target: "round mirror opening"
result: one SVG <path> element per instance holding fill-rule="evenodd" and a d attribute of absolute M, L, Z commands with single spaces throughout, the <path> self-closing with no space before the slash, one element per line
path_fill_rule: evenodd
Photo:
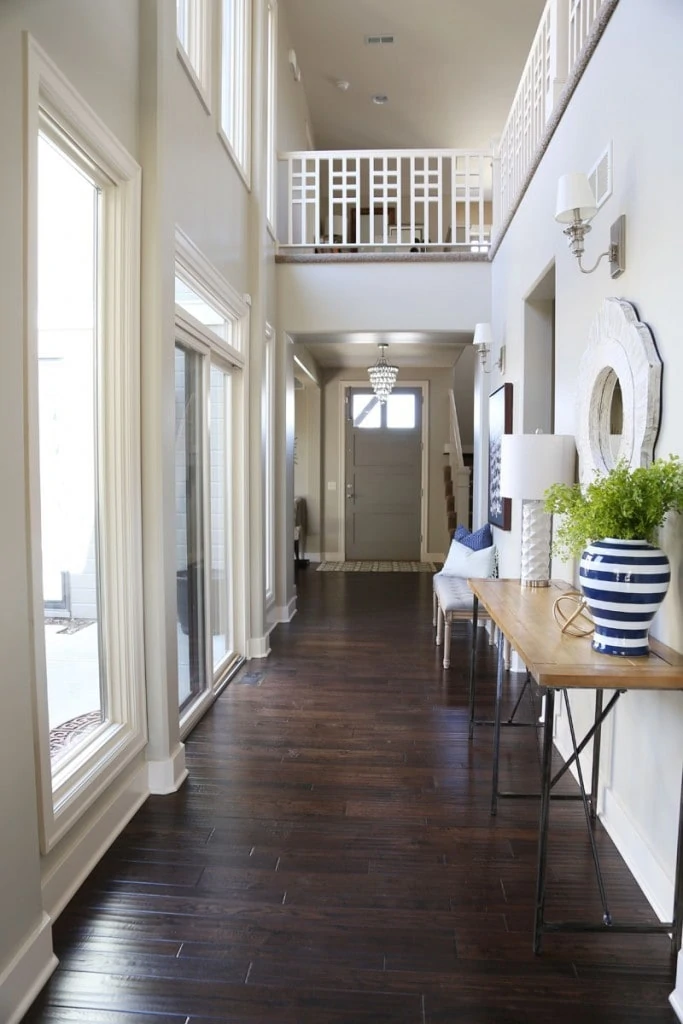
<path fill-rule="evenodd" d="M 619 379 L 614 371 L 610 371 L 607 381 L 607 389 L 611 386 L 612 390 L 609 408 L 609 415 L 607 423 L 609 432 L 608 438 L 601 438 L 601 446 L 606 465 L 611 469 L 615 466 L 619 458 L 623 434 L 623 396 Z"/>

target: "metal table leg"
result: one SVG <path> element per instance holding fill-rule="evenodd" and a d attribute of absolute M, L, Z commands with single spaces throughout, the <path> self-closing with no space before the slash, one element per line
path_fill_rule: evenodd
<path fill-rule="evenodd" d="M 469 697 L 469 739 L 473 739 L 474 725 L 475 703 L 476 669 L 476 655 L 479 600 L 475 595 L 473 599 L 472 628 L 470 660 Z"/>
<path fill-rule="evenodd" d="M 499 638 L 497 670 L 496 700 L 495 704 L 494 727 L 493 771 L 491 815 L 497 815 L 497 804 L 499 780 L 499 766 L 501 719 L 502 692 L 504 669 L 504 644 L 502 633 Z"/>
<path fill-rule="evenodd" d="M 674 897 L 673 918 L 673 926 L 671 936 L 671 949 L 672 955 L 676 955 L 681 946 L 683 934 L 683 777 L 681 787 L 681 794 L 679 806 L 679 818 Z"/>
<path fill-rule="evenodd" d="M 595 722 L 596 726 L 593 741 L 590 806 L 590 816 L 592 821 L 595 822 L 597 817 L 597 808 L 601 743 L 601 718 L 603 707 L 603 692 L 601 688 L 596 691 L 594 724 Z"/>
<path fill-rule="evenodd" d="M 537 876 L 535 907 L 535 918 L 533 944 L 533 953 L 540 954 L 542 938 L 547 864 L 550 797 L 554 715 L 554 690 L 546 690 L 545 718 L 543 728 L 542 770 Z"/>

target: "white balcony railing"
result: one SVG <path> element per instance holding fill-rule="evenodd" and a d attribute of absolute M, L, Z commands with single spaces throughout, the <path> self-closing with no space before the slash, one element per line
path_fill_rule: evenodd
<path fill-rule="evenodd" d="M 501 220 L 496 225 L 504 220 L 515 203 L 539 148 L 547 124 L 556 107 L 559 97 L 568 78 L 577 63 L 605 0 L 547 0 L 500 142 L 497 192 L 501 196 L 496 208 Z"/>
<path fill-rule="evenodd" d="M 606 0 L 547 0 L 498 148 L 497 161 L 485 151 L 441 150 L 314 151 L 281 154 L 280 159 L 280 194 L 286 193 L 279 233 L 281 247 L 322 251 L 427 251 L 452 250 L 487 252 L 493 229 L 500 228 L 515 205 L 541 147 L 544 134 L 567 81 L 579 61 Z"/>
<path fill-rule="evenodd" d="M 280 224 L 281 246 L 343 251 L 364 250 L 432 251 L 456 249 L 485 252 L 489 245 L 492 221 L 492 154 L 480 151 L 436 150 L 386 150 L 382 151 L 310 151 L 283 154 L 280 158 L 287 182 L 286 224 Z"/>

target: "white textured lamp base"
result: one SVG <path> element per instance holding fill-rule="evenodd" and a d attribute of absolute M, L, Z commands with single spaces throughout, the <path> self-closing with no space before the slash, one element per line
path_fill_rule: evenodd
<path fill-rule="evenodd" d="M 527 500 L 523 502 L 521 562 L 521 585 L 527 587 L 544 587 L 549 585 L 551 530 L 551 516 L 543 510 L 543 501 Z"/>

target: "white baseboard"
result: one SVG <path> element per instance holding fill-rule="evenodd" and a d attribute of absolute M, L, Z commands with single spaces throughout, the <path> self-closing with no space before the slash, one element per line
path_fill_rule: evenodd
<path fill-rule="evenodd" d="M 247 660 L 265 658 L 270 654 L 269 639 L 268 634 L 262 637 L 250 638 L 247 642 L 247 652 L 246 654 Z"/>
<path fill-rule="evenodd" d="M 185 762 L 185 747 L 183 743 L 178 743 L 175 751 L 168 759 L 148 762 L 148 785 L 150 794 L 161 795 L 169 794 L 177 791 L 188 776 L 188 772 Z"/>
<path fill-rule="evenodd" d="M 290 600 L 286 606 L 275 606 L 273 612 L 275 620 L 274 624 L 287 623 L 292 620 L 297 611 L 297 599 L 295 595 Z"/>
<path fill-rule="evenodd" d="M 94 809 L 83 816 L 78 823 L 43 860 L 42 887 L 43 907 L 53 922 L 79 888 L 107 850 L 149 795 L 147 764 L 142 760 L 112 792 L 108 792 L 108 799 L 95 805 Z"/>
<path fill-rule="evenodd" d="M 669 1001 L 679 1020 L 683 1022 L 683 951 L 679 951 L 677 957 L 676 986 L 674 990 L 669 997 Z"/>
<path fill-rule="evenodd" d="M 309 560 L 311 562 L 315 562 L 315 563 L 323 561 L 324 559 L 320 552 L 311 552 L 305 551 L 302 557 Z"/>
<path fill-rule="evenodd" d="M 345 556 L 343 552 L 331 552 L 325 554 L 321 561 L 340 562 L 345 561 Z"/>
<path fill-rule="evenodd" d="M 28 937 L 10 963 L 0 975 L 0 1019 L 8 1024 L 19 1024 L 31 1005 L 58 965 L 58 960 L 52 951 L 51 920 L 47 913 L 43 912 L 40 923 Z"/>
<path fill-rule="evenodd" d="M 671 921 L 672 915 L 674 888 L 673 881 L 669 878 L 652 850 L 642 837 L 627 811 L 609 788 L 602 791 L 602 811 L 600 819 L 611 838 L 660 921 Z"/>
<path fill-rule="evenodd" d="M 423 560 L 433 562 L 445 562 L 445 555 L 442 553 L 427 553 Z"/>

